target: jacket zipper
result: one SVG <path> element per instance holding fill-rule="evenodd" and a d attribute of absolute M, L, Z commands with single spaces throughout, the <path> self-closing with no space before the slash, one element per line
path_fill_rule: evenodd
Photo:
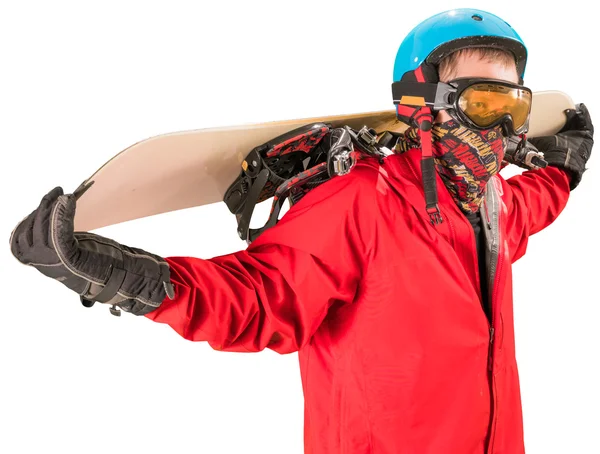
<path fill-rule="evenodd" d="M 499 244 L 499 228 L 494 232 L 494 225 L 490 218 L 486 197 L 484 198 L 486 221 L 487 227 L 492 233 L 492 244 L 490 258 L 490 271 L 489 282 L 490 286 L 488 290 L 490 307 L 490 321 L 489 336 L 488 361 L 489 379 L 491 383 L 491 387 L 490 391 L 493 402 L 492 409 L 492 418 L 489 441 L 486 453 L 493 454 L 493 445 L 497 420 L 496 410 L 497 406 L 496 393 L 496 384 L 493 375 L 493 346 L 495 333 L 494 316 L 494 303 L 497 290 L 496 281 L 496 274 L 501 262 L 501 256 L 498 252 Z M 490 192 L 493 205 L 493 209 L 492 216 L 495 216 L 495 225 L 499 226 L 499 212 L 494 201 L 497 196 L 496 188 L 492 188 Z M 440 208 L 440 212 L 444 219 L 448 221 L 453 239 L 455 234 L 454 228 L 450 219 Z M 407 163 L 414 177 L 418 179 L 418 176 L 409 160 Z M 493 180 L 487 184 L 494 185 Z"/>
<path fill-rule="evenodd" d="M 500 236 L 499 227 L 499 211 L 496 205 L 497 192 L 493 187 L 490 192 L 492 205 L 492 218 L 494 222 L 490 219 L 488 207 L 486 199 L 484 208 L 488 227 L 492 234 L 492 238 L 490 256 L 490 274 L 489 281 L 490 285 L 489 300 L 491 316 L 491 320 L 488 361 L 489 378 L 491 382 L 491 389 L 493 406 L 492 407 L 492 419 L 487 454 L 493 454 L 493 449 L 497 420 L 497 395 L 496 382 L 494 378 L 493 357 L 493 346 L 495 338 L 495 302 L 497 298 L 498 287 L 496 281 L 497 274 L 502 262 L 502 257 L 499 253 Z"/>

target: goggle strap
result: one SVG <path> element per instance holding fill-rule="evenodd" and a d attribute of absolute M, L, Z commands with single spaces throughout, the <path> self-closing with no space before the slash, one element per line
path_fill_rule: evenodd
<path fill-rule="evenodd" d="M 394 103 L 409 106 L 420 107 L 433 106 L 436 101 L 436 97 L 438 89 L 438 84 L 431 83 L 404 81 L 392 83 L 392 93 Z"/>

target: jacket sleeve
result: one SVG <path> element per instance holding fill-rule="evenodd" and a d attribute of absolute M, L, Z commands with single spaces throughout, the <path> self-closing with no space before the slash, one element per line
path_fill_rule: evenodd
<path fill-rule="evenodd" d="M 348 175 L 335 178 L 311 191 L 285 214 L 277 225 L 265 231 L 245 250 L 209 259 L 186 257 L 171 257 L 166 259 L 171 267 L 171 278 L 175 288 L 175 300 L 166 299 L 160 307 L 145 316 L 155 322 L 167 324 L 184 338 L 193 341 L 207 341 L 214 350 L 255 352 L 268 348 L 280 353 L 290 353 L 298 350 L 308 342 L 334 303 L 353 303 L 365 261 L 364 245 L 361 234 L 365 235 L 369 229 L 366 214 L 360 212 L 369 186 L 358 167 Z"/>
<path fill-rule="evenodd" d="M 569 186 L 570 178 L 569 174 L 560 168 L 549 166 L 543 169 L 526 171 L 507 179 L 500 178 L 503 193 L 502 198 L 506 207 L 507 222 L 506 229 L 508 244 L 513 263 L 524 255 L 527 247 L 529 237 L 547 227 L 555 220 L 565 207 L 569 197 L 570 191 Z"/>

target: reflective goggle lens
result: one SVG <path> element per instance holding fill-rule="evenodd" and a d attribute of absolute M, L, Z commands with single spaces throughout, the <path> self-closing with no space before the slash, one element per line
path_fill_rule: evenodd
<path fill-rule="evenodd" d="M 488 127 L 492 125 L 507 114 L 511 116 L 515 130 L 519 130 L 527 121 L 530 111 L 532 98 L 531 93 L 527 90 L 499 85 L 491 83 L 479 83 L 468 87 L 462 92 L 458 101 L 458 106 L 471 121 L 478 126 L 484 128 Z"/>

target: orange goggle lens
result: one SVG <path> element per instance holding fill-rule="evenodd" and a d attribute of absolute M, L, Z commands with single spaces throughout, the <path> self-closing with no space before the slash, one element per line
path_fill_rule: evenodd
<path fill-rule="evenodd" d="M 458 102 L 458 106 L 467 117 L 476 125 L 483 128 L 489 127 L 505 116 L 510 115 L 512 119 L 514 129 L 518 130 L 524 126 L 529 116 L 531 107 L 532 97 L 531 92 L 527 90 L 490 83 L 477 83 L 466 88 L 460 95 Z"/>

